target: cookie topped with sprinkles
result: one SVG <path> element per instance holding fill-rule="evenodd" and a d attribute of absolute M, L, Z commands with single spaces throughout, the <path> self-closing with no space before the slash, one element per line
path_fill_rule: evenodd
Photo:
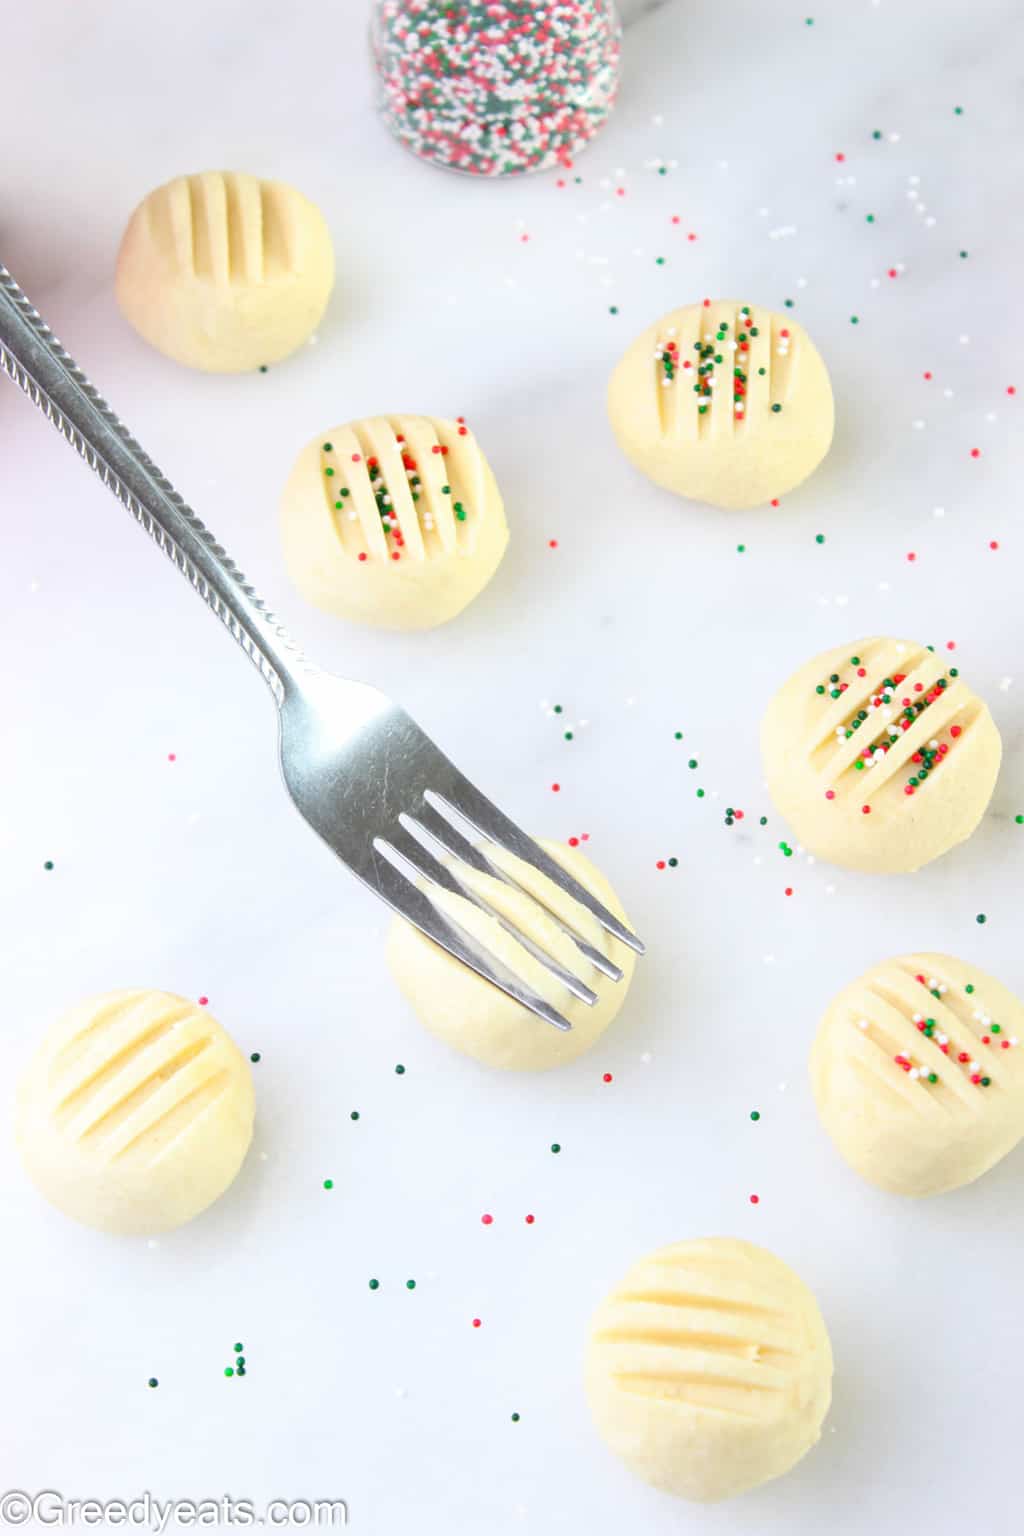
<path fill-rule="evenodd" d="M 725 508 L 745 508 L 767 503 L 802 482 L 819 464 L 831 444 L 834 414 L 831 386 L 823 360 L 804 329 L 787 315 L 771 312 L 746 301 L 706 299 L 666 314 L 633 342 L 611 375 L 607 412 L 622 452 L 650 479 L 682 496 Z"/>
<path fill-rule="evenodd" d="M 292 579 L 309 602 L 329 612 L 378 628 L 425 629 L 449 621 L 480 593 L 493 576 L 505 552 L 509 536 L 501 496 L 491 468 L 466 420 L 407 415 L 368 418 L 332 427 L 309 442 L 296 460 L 282 499 L 281 524 L 285 558 Z"/>
<path fill-rule="evenodd" d="M 605 123 L 614 105 L 618 85 L 621 31 L 612 0 L 493 0 L 379 0 L 374 17 L 373 40 L 382 115 L 393 133 L 414 154 L 444 168 L 478 176 L 493 177 L 567 166 Z"/>
<path fill-rule="evenodd" d="M 941 954 L 913 954 L 878 964 L 838 993 L 823 1018 L 810 1056 L 812 1086 L 821 1122 L 846 1161 L 868 1181 L 897 1193 L 922 1197 L 972 1182 L 1008 1153 L 1024 1134 L 1024 1005 L 1002 985 L 975 967 Z"/>
<path fill-rule="evenodd" d="M 986 704 L 969 688 L 956 666 L 947 666 L 931 647 L 894 639 L 871 638 L 836 647 L 805 664 L 783 685 L 770 704 L 761 727 L 762 752 L 768 788 L 778 808 L 790 821 L 797 837 L 813 854 L 849 868 L 875 872 L 915 871 L 971 836 L 991 800 L 1001 760 L 1001 738 Z"/>

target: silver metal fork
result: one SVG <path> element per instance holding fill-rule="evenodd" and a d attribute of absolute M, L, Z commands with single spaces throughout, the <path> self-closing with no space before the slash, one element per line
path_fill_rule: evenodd
<path fill-rule="evenodd" d="M 320 671 L 306 660 L 221 547 L 136 442 L 55 337 L 8 272 L 0 264 L 0 366 L 37 405 L 182 572 L 261 672 L 278 705 L 280 760 L 285 784 L 298 811 L 345 865 L 392 908 L 465 965 L 561 1031 L 572 1027 L 564 1016 L 440 911 L 430 898 L 429 881 L 482 907 L 534 955 L 572 995 L 593 1006 L 597 995 L 584 981 L 539 949 L 458 878 L 459 864 L 514 884 L 459 827 L 466 827 L 544 874 L 624 944 L 641 954 L 644 946 L 628 928 L 479 791 L 435 745 L 407 713 L 377 689 Z M 622 979 L 621 969 L 561 921 L 583 958 L 614 982 Z"/>

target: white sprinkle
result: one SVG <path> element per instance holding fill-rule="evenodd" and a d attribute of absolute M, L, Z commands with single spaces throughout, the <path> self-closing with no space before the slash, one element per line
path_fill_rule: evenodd
<path fill-rule="evenodd" d="M 863 1018 L 857 1021 L 857 1028 L 865 1032 L 868 1028 L 869 1024 L 867 1019 Z"/>
<path fill-rule="evenodd" d="M 960 344 L 965 345 L 969 344 L 970 340 L 969 335 L 965 334 L 961 334 L 959 337 Z"/>
<path fill-rule="evenodd" d="M 922 419 L 915 419 L 912 423 L 912 427 L 917 430 L 922 430 L 925 426 L 925 421 Z"/>
<path fill-rule="evenodd" d="M 945 507 L 935 507 L 933 510 L 933 516 L 938 519 L 945 517 Z"/>
<path fill-rule="evenodd" d="M 1005 677 L 1000 680 L 999 685 L 1000 691 L 1008 691 L 1012 685 L 1013 679 L 1009 677 Z"/>
<path fill-rule="evenodd" d="M 648 1051 L 641 1054 L 640 1061 L 645 1064 L 649 1064 L 652 1059 L 652 1053 Z"/>

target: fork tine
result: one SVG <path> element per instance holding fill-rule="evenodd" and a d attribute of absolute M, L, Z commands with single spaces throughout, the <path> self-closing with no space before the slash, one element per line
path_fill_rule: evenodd
<path fill-rule="evenodd" d="M 490 982 L 541 1019 L 563 1032 L 571 1030 L 572 1024 L 536 992 L 527 986 L 496 958 L 487 954 L 440 912 L 423 889 L 411 882 L 397 867 L 384 857 L 374 859 L 373 871 L 362 877 L 394 911 L 485 980 Z"/>
<path fill-rule="evenodd" d="M 485 851 L 469 841 L 428 800 L 415 818 L 438 844 L 478 872 L 499 880 L 537 901 L 537 897 L 523 888 L 514 878 L 487 859 Z M 575 944 L 585 958 L 597 969 L 614 982 L 622 981 L 622 969 L 567 925 L 561 918 L 542 903 L 538 902 L 549 917 Z"/>
<path fill-rule="evenodd" d="M 481 834 L 545 875 L 564 892 L 590 912 L 605 929 L 638 954 L 645 953 L 645 946 L 635 934 L 541 848 L 452 765 L 448 788 L 453 792 L 451 797 L 432 790 L 427 791 L 430 802 L 467 821 Z"/>
<path fill-rule="evenodd" d="M 598 995 L 580 978 L 564 966 L 519 928 L 512 919 L 507 918 L 476 890 L 458 880 L 458 871 L 444 866 L 458 882 L 458 892 L 490 917 L 538 962 L 542 965 L 576 997 L 590 1007 L 598 1002 Z M 416 832 L 422 831 L 426 837 L 433 834 L 414 817 L 404 813 L 398 819 L 413 841 L 417 856 L 402 848 L 403 855 L 412 863 L 418 855 L 424 853 L 434 862 Z"/>

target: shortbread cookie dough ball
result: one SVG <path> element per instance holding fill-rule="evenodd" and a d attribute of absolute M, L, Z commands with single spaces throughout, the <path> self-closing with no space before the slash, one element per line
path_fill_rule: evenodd
<path fill-rule="evenodd" d="M 789 679 L 771 701 L 761 727 L 762 754 L 769 792 L 799 839 L 813 854 L 849 868 L 871 872 L 914 872 L 971 835 L 989 805 L 1001 760 L 1001 739 L 988 709 L 953 667 L 929 647 L 882 637 L 848 642 L 814 658 Z"/>
<path fill-rule="evenodd" d="M 571 1061 L 589 1049 L 617 1016 L 628 991 L 635 964 L 634 952 L 606 932 L 592 915 L 545 876 L 502 849 L 487 844 L 487 858 L 516 884 L 459 866 L 460 879 L 531 941 L 590 987 L 599 999 L 593 1006 L 575 998 L 505 927 L 470 901 L 439 890 L 432 893 L 439 907 L 505 966 L 560 1012 L 573 1027 L 568 1032 L 556 1029 L 467 968 L 402 918 L 394 918 L 388 939 L 387 958 L 395 980 L 425 1027 L 450 1045 L 492 1067 L 541 1071 Z M 540 840 L 539 845 L 623 922 L 629 922 L 610 883 L 582 853 L 557 843 Z M 584 955 L 565 929 L 569 928 L 622 970 L 618 983 L 603 974 Z"/>
<path fill-rule="evenodd" d="M 714 1238 L 680 1242 L 661 1249 L 636 1263 L 593 1315 L 586 1364 L 586 1389 L 594 1422 L 606 1443 L 639 1477 L 665 1491 L 690 1500 L 711 1501 L 728 1498 L 787 1472 L 817 1441 L 831 1400 L 832 1356 L 828 1333 L 813 1294 L 789 1267 L 767 1250 L 738 1239 Z"/>
<path fill-rule="evenodd" d="M 120 246 L 116 279 L 117 298 L 124 316 L 147 342 L 177 362 L 207 372 L 248 372 L 285 358 L 308 339 L 323 315 L 334 281 L 333 248 L 323 215 L 300 192 L 285 184 L 235 172 L 209 172 L 177 178 L 151 192 L 133 212 Z"/>
<path fill-rule="evenodd" d="M 921 1196 L 938 1193 L 972 1182 L 1004 1157 L 1024 1135 L 1024 1006 L 1012 993 L 978 968 L 942 954 L 914 954 L 875 965 L 836 996 L 822 1021 L 810 1055 L 811 1082 L 821 1122 L 846 1161 L 869 1182 L 900 1195 Z"/>
<path fill-rule="evenodd" d="M 724 508 L 750 508 L 773 500 L 801 483 L 818 466 L 831 444 L 834 417 L 832 391 L 825 364 L 804 329 L 789 317 L 744 302 L 709 300 L 670 312 L 636 339 L 612 373 L 608 394 L 608 416 L 622 452 L 650 479 L 676 494 Z"/>
<path fill-rule="evenodd" d="M 308 443 L 296 462 L 282 496 L 281 523 L 285 560 L 292 580 L 308 602 L 340 617 L 391 630 L 431 628 L 451 620 L 479 594 L 497 571 L 509 538 L 499 487 L 476 438 L 464 421 L 412 415 L 369 418 L 331 428 Z"/>
<path fill-rule="evenodd" d="M 109 1232 L 136 1234 L 172 1229 L 191 1219 L 224 1193 L 238 1172 L 252 1137 L 254 1105 L 250 1068 L 239 1050 L 210 1013 L 182 997 L 156 990 L 122 990 L 91 998 L 67 1011 L 44 1040 L 19 1085 L 16 1127 L 18 1146 L 28 1174 L 45 1198 L 72 1219 Z"/>

